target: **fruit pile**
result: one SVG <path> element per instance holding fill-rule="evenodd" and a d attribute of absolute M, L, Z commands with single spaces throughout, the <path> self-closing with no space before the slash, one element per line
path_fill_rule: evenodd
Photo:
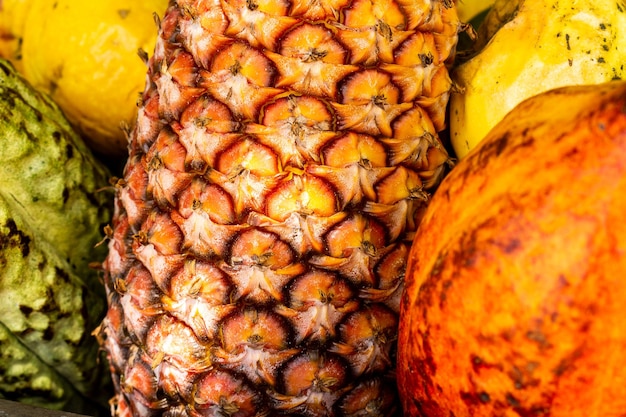
<path fill-rule="evenodd" d="M 138 0 L 132 1 L 0 0 L 0 295 L 0 398 L 94 416 L 408 416 L 619 416 L 626 410 L 626 333 L 622 329 L 626 291 L 621 274 L 626 268 L 626 161 L 626 69 L 626 4 L 620 1 L 454 0 Z"/>

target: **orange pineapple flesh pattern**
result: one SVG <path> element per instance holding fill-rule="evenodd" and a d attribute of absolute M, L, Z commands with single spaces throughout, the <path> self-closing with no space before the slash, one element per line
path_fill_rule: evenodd
<path fill-rule="evenodd" d="M 440 139 L 451 82 L 446 68 L 453 56 L 459 25 L 453 2 L 433 0 L 182 0 L 172 1 L 160 20 L 157 45 L 147 64 L 147 83 L 130 136 L 129 155 L 123 178 L 116 181 L 115 214 L 109 236 L 109 254 L 103 265 L 110 310 L 96 333 L 108 354 L 116 392 L 110 403 L 115 416 L 392 416 L 400 413 L 394 374 L 399 305 L 408 248 L 428 200 L 451 162 Z"/>

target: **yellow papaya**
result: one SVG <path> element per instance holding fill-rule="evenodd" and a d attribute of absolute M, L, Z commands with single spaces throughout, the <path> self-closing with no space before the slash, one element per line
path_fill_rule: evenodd
<path fill-rule="evenodd" d="M 494 0 L 457 0 L 457 12 L 460 22 L 470 22 L 474 18 L 487 10 L 494 4 Z"/>
<path fill-rule="evenodd" d="M 136 104 L 145 85 L 146 64 L 137 53 L 153 53 L 158 32 L 153 14 L 162 13 L 167 6 L 167 0 L 99 0 L 95 1 L 73 0 L 0 0 L 0 56 L 10 60 L 25 78 L 38 90 L 50 95 L 61 108 L 76 130 L 80 133 L 93 151 L 112 159 L 121 158 L 126 155 L 127 139 L 123 127 L 132 125 L 137 111 Z"/>
<path fill-rule="evenodd" d="M 24 31 L 24 26 L 28 9 L 28 0 L 0 0 L 0 57 L 10 60 L 14 67 L 20 72 L 22 72 L 21 59 L 21 51 L 22 35 Z"/>
<path fill-rule="evenodd" d="M 626 408 L 626 366 L 626 329 L 622 323 L 626 313 L 626 222 L 626 81 L 615 81 L 594 85 L 566 86 L 536 95 L 519 104 L 449 173 L 433 196 L 411 246 L 401 307 L 398 347 L 398 380 L 405 416 L 449 417 L 544 416 L 558 417 L 621 416 Z"/>
<path fill-rule="evenodd" d="M 497 0 L 478 29 L 478 36 L 475 47 L 478 52 L 453 70 L 451 76 L 458 88 L 451 93 L 449 119 L 450 139 L 457 157 L 462 158 L 517 104 L 528 97 L 550 89 L 569 85 L 596 84 L 615 79 L 622 79 L 626 74 L 626 47 L 626 1 L 582 0 L 573 3 L 555 0 Z"/>

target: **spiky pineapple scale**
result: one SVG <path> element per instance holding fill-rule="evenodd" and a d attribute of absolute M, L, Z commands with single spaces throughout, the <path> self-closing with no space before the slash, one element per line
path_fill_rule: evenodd
<path fill-rule="evenodd" d="M 158 43 L 148 65 L 148 82 L 130 138 L 129 157 L 123 178 L 118 182 L 115 215 L 107 259 L 104 264 L 109 310 L 100 328 L 101 343 L 108 352 L 116 390 L 111 409 L 117 416 L 388 416 L 399 412 L 394 377 L 396 332 L 403 275 L 411 239 L 432 190 L 436 187 L 450 159 L 438 138 L 451 85 L 446 68 L 454 49 L 459 26 L 453 2 L 410 0 L 173 0 L 160 22 Z"/>

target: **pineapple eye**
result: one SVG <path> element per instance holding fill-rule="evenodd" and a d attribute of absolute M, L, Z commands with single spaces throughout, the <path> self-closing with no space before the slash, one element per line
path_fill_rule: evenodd
<path fill-rule="evenodd" d="M 241 68 L 241 64 L 239 61 L 235 61 L 229 68 L 229 72 L 233 75 L 236 75 L 240 73 L 242 66 Z"/>
<path fill-rule="evenodd" d="M 412 200 L 422 200 L 424 201 L 428 200 L 428 194 L 420 187 L 410 188 L 408 198 Z"/>
<path fill-rule="evenodd" d="M 388 40 L 389 41 L 391 41 L 393 37 L 391 28 L 387 23 L 382 21 L 383 20 L 379 20 L 377 25 L 377 29 L 381 36 Z"/>
<path fill-rule="evenodd" d="M 418 54 L 418 56 L 424 67 L 426 67 L 433 64 L 434 60 L 434 58 L 431 52 L 429 52 L 425 54 Z"/>
<path fill-rule="evenodd" d="M 271 252 L 267 252 L 259 255 L 253 255 L 252 257 L 252 261 L 258 265 L 261 266 L 267 265 L 268 261 L 272 259 L 273 255 Z"/>
<path fill-rule="evenodd" d="M 338 378 L 332 377 L 319 377 L 314 380 L 313 385 L 318 391 L 325 392 L 332 392 L 334 387 L 340 382 Z"/>
<path fill-rule="evenodd" d="M 117 292 L 121 294 L 124 294 L 127 290 L 127 288 L 125 280 L 120 278 L 118 278 L 113 281 L 114 287 Z"/>
<path fill-rule="evenodd" d="M 133 239 L 134 239 L 140 243 L 140 244 L 144 245 L 148 244 L 149 240 L 147 232 L 143 230 L 141 230 L 134 235 L 133 234 Z"/>
<path fill-rule="evenodd" d="M 382 403 L 383 403 L 382 399 L 376 399 L 371 401 L 366 405 L 365 410 L 368 414 L 369 415 L 377 415 L 381 414 L 382 407 Z"/>
<path fill-rule="evenodd" d="M 303 60 L 305 62 L 313 62 L 323 60 L 323 58 L 327 56 L 328 55 L 328 51 L 319 49 L 317 48 L 312 48 L 309 52 L 304 55 Z"/>
<path fill-rule="evenodd" d="M 157 170 L 163 167 L 163 162 L 159 156 L 157 155 L 156 155 L 149 161 L 148 166 L 148 170 L 152 171 L 153 170 Z"/>
<path fill-rule="evenodd" d="M 332 294 L 325 292 L 327 291 L 319 290 L 318 293 L 320 302 L 324 304 L 329 304 L 332 300 L 333 297 Z"/>
<path fill-rule="evenodd" d="M 372 100 L 375 105 L 379 107 L 384 108 L 384 107 L 387 102 L 387 100 L 384 94 L 380 94 L 373 97 Z"/>
<path fill-rule="evenodd" d="M 359 160 L 359 166 L 365 169 L 370 170 L 373 168 L 373 165 L 370 160 L 366 158 L 363 158 Z"/>
<path fill-rule="evenodd" d="M 219 407 L 224 414 L 224 415 L 229 416 L 233 415 L 238 412 L 240 411 L 240 407 L 235 403 L 231 401 L 230 402 L 226 396 L 222 396 L 219 400 Z"/>
<path fill-rule="evenodd" d="M 366 254 L 373 257 L 376 256 L 377 252 L 377 248 L 376 247 L 372 242 L 368 241 L 363 241 L 361 244 L 361 248 L 365 254 Z"/>

